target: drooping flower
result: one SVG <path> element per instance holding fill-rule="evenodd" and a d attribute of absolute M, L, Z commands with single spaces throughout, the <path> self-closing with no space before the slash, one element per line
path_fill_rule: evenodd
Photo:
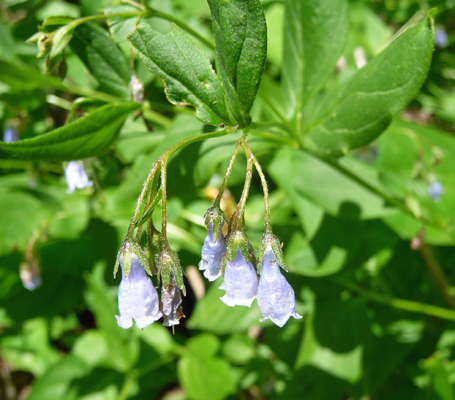
<path fill-rule="evenodd" d="M 222 223 L 220 226 L 216 241 L 215 240 L 212 222 L 208 228 L 208 235 L 205 239 L 204 244 L 202 249 L 201 260 L 199 264 L 199 269 L 204 271 L 204 276 L 210 281 L 216 280 L 221 274 L 221 270 L 222 258 L 226 252 L 226 245 L 224 236 L 222 232 Z"/>
<path fill-rule="evenodd" d="M 72 193 L 76 188 L 81 189 L 87 187 L 91 187 L 93 184 L 93 182 L 89 180 L 87 174 L 82 165 L 75 161 L 70 161 L 67 165 L 65 169 L 65 176 L 67 181 L 68 187 L 67 193 Z"/>
<path fill-rule="evenodd" d="M 257 297 L 258 281 L 257 273 L 251 261 L 246 261 L 239 247 L 238 246 L 234 260 L 232 262 L 228 260 L 226 266 L 224 276 L 224 283 L 219 287 L 227 292 L 221 299 L 225 304 L 232 307 L 236 305 L 239 305 L 251 307 L 252 302 Z"/>
<path fill-rule="evenodd" d="M 443 193 L 443 187 L 442 183 L 438 181 L 433 181 L 435 182 L 430 182 L 428 185 L 428 193 L 431 198 L 436 202 L 437 202 L 441 199 L 440 198 Z"/>
<path fill-rule="evenodd" d="M 269 318 L 277 325 L 281 328 L 286 322 L 292 316 L 297 319 L 303 318 L 295 311 L 295 297 L 294 290 L 281 273 L 279 264 L 271 246 L 266 247 L 262 260 L 262 275 L 260 276 L 257 297 L 259 306 L 263 316 L 261 322 Z"/>
<path fill-rule="evenodd" d="M 30 260 L 24 260 L 20 265 L 19 271 L 20 273 L 20 277 L 24 287 L 29 290 L 32 291 L 40 287 L 41 285 L 41 278 L 39 260 L 35 257 Z"/>
<path fill-rule="evenodd" d="M 131 327 L 134 319 L 138 328 L 144 328 L 163 316 L 159 308 L 159 301 L 158 294 L 151 280 L 147 275 L 144 268 L 136 255 L 137 254 L 131 253 L 131 268 L 126 278 L 123 273 L 123 256 L 120 257 L 120 264 L 122 268 L 122 280 L 119 287 L 118 298 L 120 316 L 115 316 L 120 327 L 126 329 Z"/>
<path fill-rule="evenodd" d="M 17 132 L 15 128 L 11 127 L 7 127 L 9 128 L 6 128 L 3 134 L 3 141 L 6 143 L 10 143 L 15 142 L 19 140 L 19 137 Z"/>

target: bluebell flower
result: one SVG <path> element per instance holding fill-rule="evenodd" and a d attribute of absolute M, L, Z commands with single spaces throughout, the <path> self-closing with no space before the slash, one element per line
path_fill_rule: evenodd
<path fill-rule="evenodd" d="M 134 319 L 138 328 L 143 328 L 151 324 L 163 316 L 159 308 L 159 300 L 157 291 L 151 280 L 147 275 L 144 268 L 136 255 L 137 254 L 131 253 L 131 268 L 126 278 L 123 273 L 123 256 L 120 257 L 120 264 L 122 268 L 122 280 L 119 287 L 118 294 L 118 301 L 120 316 L 116 316 L 117 321 L 119 326 L 126 329 L 131 327 Z"/>
<path fill-rule="evenodd" d="M 5 129 L 3 136 L 3 141 L 6 143 L 10 143 L 15 142 L 19 140 L 19 137 L 17 132 L 15 128 L 11 127 L 9 127 Z"/>
<path fill-rule="evenodd" d="M 33 258 L 27 261 L 23 261 L 20 265 L 19 273 L 20 271 L 20 277 L 24 287 L 29 290 L 32 291 L 40 287 L 41 285 L 41 279 L 39 262 L 37 258 Z"/>
<path fill-rule="evenodd" d="M 435 182 L 430 182 L 428 185 L 428 193 L 431 198 L 436 202 L 437 202 L 441 199 L 440 198 L 443 193 L 443 187 L 442 183 L 438 181 L 433 181 Z"/>
<path fill-rule="evenodd" d="M 144 86 L 142 82 L 133 74 L 130 79 L 129 86 L 130 95 L 133 100 L 134 101 L 138 103 L 143 103 L 144 97 Z"/>
<path fill-rule="evenodd" d="M 224 274 L 224 283 L 219 287 L 227 292 L 221 299 L 225 304 L 232 307 L 236 305 L 239 305 L 251 307 L 253 300 L 257 297 L 258 279 L 256 271 L 251 261 L 247 261 L 245 260 L 239 247 L 238 246 L 233 262 L 228 260 L 226 266 Z"/>
<path fill-rule="evenodd" d="M 267 246 L 262 259 L 262 275 L 260 276 L 257 297 L 259 306 L 263 316 L 261 322 L 269 318 L 277 325 L 281 328 L 286 322 L 292 316 L 297 319 L 303 318 L 295 311 L 295 297 L 294 290 L 281 273 L 279 264 L 271 246 Z"/>
<path fill-rule="evenodd" d="M 93 182 L 89 180 L 87 174 L 82 165 L 75 161 L 70 161 L 67 165 L 65 169 L 65 176 L 67 181 L 68 187 L 67 193 L 72 193 L 76 188 L 81 189 L 87 187 L 91 187 L 93 184 Z"/>
<path fill-rule="evenodd" d="M 435 45 L 440 48 L 444 48 L 448 46 L 449 42 L 447 33 L 443 27 L 436 26 L 435 30 L 435 34 L 434 38 L 435 42 Z"/>
<path fill-rule="evenodd" d="M 205 239 L 204 244 L 202 249 L 201 260 L 199 264 L 199 269 L 204 271 L 204 276 L 210 281 L 216 280 L 221 274 L 221 267 L 222 259 L 226 251 L 226 246 L 225 239 L 222 232 L 222 223 L 220 226 L 218 236 L 216 242 L 214 239 L 213 224 L 210 222 L 208 229 L 208 235 Z"/>

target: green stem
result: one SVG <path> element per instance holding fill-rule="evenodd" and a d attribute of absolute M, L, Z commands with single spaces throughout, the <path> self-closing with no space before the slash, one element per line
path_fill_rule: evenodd
<path fill-rule="evenodd" d="M 136 205 L 127 233 L 127 238 L 131 240 L 133 235 L 134 230 L 139 219 L 139 213 L 149 185 L 158 169 L 161 168 L 161 171 L 166 170 L 167 164 L 170 157 L 179 150 L 189 145 L 206 139 L 224 136 L 234 131 L 227 128 L 221 131 L 209 132 L 209 133 L 197 135 L 181 141 L 170 147 L 157 161 L 152 168 L 143 185 L 142 190 L 138 198 Z M 161 191 L 163 214 L 164 216 L 166 212 L 166 188 Z M 166 237 L 166 232 L 164 232 L 164 237 Z M 163 187 L 163 180 L 162 185 Z"/>
<path fill-rule="evenodd" d="M 253 165 L 252 158 L 247 156 L 247 169 L 244 186 L 241 197 L 237 205 L 237 208 L 232 218 L 232 221 L 230 225 L 230 230 L 231 232 L 235 231 L 239 229 L 239 223 L 243 224 L 244 220 L 244 214 L 246 202 L 251 184 L 252 175 L 253 169 Z"/>
<path fill-rule="evenodd" d="M 232 156 L 228 167 L 221 187 L 216 198 L 213 205 L 219 207 L 220 205 L 221 199 L 227 186 L 227 183 L 233 168 L 233 167 L 242 138 L 237 143 L 236 145 Z"/>
<path fill-rule="evenodd" d="M 344 283 L 337 280 L 333 279 L 334 282 L 349 289 L 365 298 L 400 310 L 418 313 L 443 319 L 455 321 L 455 311 L 435 306 L 408 300 L 390 297 L 363 289 L 360 288 L 352 284 Z"/>
<path fill-rule="evenodd" d="M 264 218 L 265 222 L 265 234 L 272 234 L 270 215 L 269 194 L 267 182 L 265 176 L 259 163 L 257 159 L 253 154 L 251 149 L 246 142 L 242 142 L 242 147 L 246 154 L 248 158 L 252 160 L 260 177 L 264 195 L 265 214 Z"/>
<path fill-rule="evenodd" d="M 455 299 L 450 295 L 449 291 L 449 287 L 448 280 L 439 264 L 435 258 L 431 250 L 427 244 L 423 242 L 419 248 L 419 251 L 421 256 L 439 291 L 442 295 L 446 303 L 451 309 L 455 309 Z"/>
<path fill-rule="evenodd" d="M 167 184 L 167 173 L 166 162 L 161 161 L 161 188 L 160 186 L 162 205 L 162 210 L 161 233 L 161 239 L 162 251 L 169 247 L 167 239 L 167 204 L 166 206 L 167 198 L 166 186 Z"/>
<path fill-rule="evenodd" d="M 215 47 L 213 43 L 201 35 L 196 31 L 184 22 L 180 20 L 169 14 L 153 9 L 152 10 L 153 16 L 167 20 L 174 23 L 192 35 L 208 47 L 212 49 L 216 48 Z"/>
<path fill-rule="evenodd" d="M 423 216 L 418 217 L 401 201 L 389 196 L 384 192 L 365 181 L 361 178 L 341 165 L 337 161 L 333 161 L 325 159 L 314 154 L 312 155 L 316 157 L 320 160 L 328 164 L 343 174 L 347 176 L 371 192 L 377 195 L 396 207 L 405 213 L 425 223 L 434 227 L 438 230 L 446 231 L 445 227 L 440 225 L 433 221 Z"/>

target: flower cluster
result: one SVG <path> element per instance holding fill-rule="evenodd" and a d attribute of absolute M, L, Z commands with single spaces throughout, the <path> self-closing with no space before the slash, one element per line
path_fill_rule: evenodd
<path fill-rule="evenodd" d="M 206 213 L 206 221 L 208 232 L 202 252 L 199 268 L 205 270 L 204 274 L 210 282 L 222 275 L 222 265 L 225 264 L 224 273 L 224 280 L 220 287 L 226 294 L 220 299 L 227 305 L 231 307 L 238 305 L 250 307 L 256 297 L 263 316 L 261 322 L 269 318 L 277 325 L 282 327 L 292 315 L 296 319 L 302 318 L 295 310 L 295 295 L 292 288 L 280 271 L 280 266 L 286 269 L 279 241 L 270 231 L 266 233 L 261 244 L 258 255 L 259 267 L 257 272 L 254 266 L 255 259 L 253 249 L 246 236 L 243 224 L 236 230 L 232 232 L 225 238 L 222 232 L 224 217 L 219 208 L 213 207 Z"/>
<path fill-rule="evenodd" d="M 287 271 L 279 240 L 272 232 L 270 221 L 270 213 L 267 184 L 261 168 L 243 137 L 238 142 L 222 185 L 212 207 L 207 212 L 204 219 L 209 233 L 204 241 L 199 267 L 209 281 L 214 281 L 222 275 L 224 280 L 220 287 L 226 294 L 220 298 L 228 307 L 241 306 L 251 307 L 256 297 L 263 317 L 261 321 L 269 319 L 281 328 L 291 316 L 297 319 L 302 318 L 295 310 L 296 304 L 294 291 L 281 272 L 280 267 Z M 125 241 L 120 249 L 114 271 L 114 277 L 120 265 L 123 272 L 118 294 L 120 316 L 116 317 L 121 328 L 131 328 L 135 319 L 137 327 L 142 328 L 163 317 L 163 326 L 169 327 L 179 324 L 181 318 L 185 316 L 182 309 L 182 294 L 186 295 L 182 269 L 177 253 L 171 249 L 167 240 L 166 226 L 167 222 L 166 207 L 166 164 L 168 158 L 165 153 L 155 164 L 145 182 L 134 212 Z M 254 165 L 259 173 L 264 192 L 265 214 L 265 232 L 256 256 L 255 252 L 247 237 L 244 214 Z M 244 190 L 230 221 L 221 209 L 220 204 L 237 152 L 240 146 L 244 149 L 248 162 Z M 161 233 L 153 225 L 152 213 L 161 199 Z M 142 231 L 142 225 L 146 222 L 147 245 L 145 250 L 139 245 Z M 151 279 L 152 272 L 158 276 L 158 285 L 161 285 L 161 299 Z M 162 180 L 158 189 L 158 175 Z M 132 239 L 137 228 L 136 239 Z"/>

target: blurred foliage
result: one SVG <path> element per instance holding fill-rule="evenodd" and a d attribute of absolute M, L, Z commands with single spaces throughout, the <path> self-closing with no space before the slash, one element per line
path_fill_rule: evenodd
<path fill-rule="evenodd" d="M 263 1 L 268 31 L 267 65 L 251 114 L 253 121 L 249 143 L 268 177 L 273 228 L 281 241 L 302 320 L 291 320 L 282 328 L 260 320 L 259 306 L 231 308 L 220 302 L 219 282 L 205 283 L 189 277 L 183 306 L 185 315 L 173 333 L 158 323 L 125 331 L 116 324 L 118 282 L 111 273 L 142 184 L 151 167 L 165 150 L 179 141 L 215 129 L 196 119 L 189 109 L 171 105 L 164 94 L 164 85 L 133 53 L 126 38 L 139 21 L 136 3 L 113 0 L 3 0 L 0 5 L 0 127 L 17 131 L 21 141 L 11 144 L 0 142 L 0 399 L 66 400 L 181 399 L 372 399 L 455 400 L 455 287 L 455 271 L 455 1 L 374 0 L 330 1 Z M 202 217 L 216 195 L 239 133 L 191 145 L 181 151 L 168 168 L 168 236 L 185 269 L 195 271 L 206 232 Z M 140 19 L 158 32 L 169 33 L 179 20 L 214 65 L 213 32 L 206 0 L 152 0 L 151 5 L 160 15 L 145 15 Z M 245 215 L 249 238 L 256 249 L 262 237 L 264 213 L 259 177 L 254 177 Z M 84 165 L 95 186 L 67 194 L 62 162 L 85 157 Z M 231 214 L 242 190 L 246 161 L 241 155 L 233 170 L 224 207 Z M 311 34 L 303 44 L 292 27 L 300 6 L 309 4 L 319 17 L 303 19 L 304 26 Z M 129 99 L 130 63 L 145 88 L 145 105 L 119 101 Z M 430 11 L 435 21 L 435 44 L 433 56 L 427 19 L 421 17 Z M 258 83 L 253 81 L 242 99 L 242 113 L 249 107 Z M 41 286 L 31 291 L 23 287 L 30 275 L 41 275 Z M 434 183 L 442 184 L 439 194 L 429 190 Z M 291 122 L 284 129 L 277 115 Z M 114 16 L 89 19 L 102 12 Z M 286 86 L 282 99 L 279 84 Z M 343 157 L 326 159 L 327 154 Z"/>

